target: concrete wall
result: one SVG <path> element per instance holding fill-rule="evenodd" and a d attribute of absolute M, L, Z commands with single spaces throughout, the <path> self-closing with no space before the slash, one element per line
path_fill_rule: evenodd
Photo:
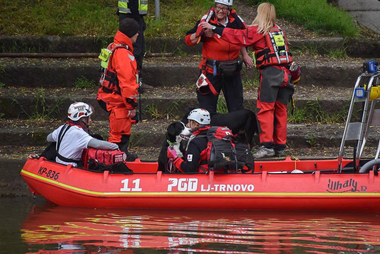
<path fill-rule="evenodd" d="M 348 11 L 351 15 L 355 17 L 358 22 L 363 26 L 365 26 L 371 29 L 377 33 L 380 33 L 380 0 L 334 0 L 333 4 L 344 10 Z"/>

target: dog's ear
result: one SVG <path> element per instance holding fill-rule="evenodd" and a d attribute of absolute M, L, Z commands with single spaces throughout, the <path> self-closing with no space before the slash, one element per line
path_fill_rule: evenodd
<path fill-rule="evenodd" d="M 172 136 L 176 135 L 175 134 L 175 128 L 174 123 L 173 123 L 169 125 L 167 129 L 167 133 Z"/>

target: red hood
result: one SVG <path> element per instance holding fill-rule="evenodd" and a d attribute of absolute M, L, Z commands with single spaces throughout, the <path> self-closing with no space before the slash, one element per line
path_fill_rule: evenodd
<path fill-rule="evenodd" d="M 118 30 L 114 38 L 114 43 L 117 44 L 124 44 L 128 46 L 131 52 L 132 50 L 133 52 L 133 48 L 131 39 L 127 36 L 121 32 L 119 31 Z"/>

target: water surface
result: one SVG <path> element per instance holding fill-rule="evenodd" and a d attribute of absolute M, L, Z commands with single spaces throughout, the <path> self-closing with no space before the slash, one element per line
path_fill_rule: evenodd
<path fill-rule="evenodd" d="M 2 221 L 0 234 L 1 240 L 0 248 L 3 253 L 380 253 L 380 215 L 368 212 L 344 214 L 340 213 L 267 212 L 249 211 L 244 212 L 232 211 L 127 210 L 123 209 L 91 209 L 60 207 L 47 203 L 42 198 L 37 200 L 27 199 L 2 199 L 1 213 Z"/>

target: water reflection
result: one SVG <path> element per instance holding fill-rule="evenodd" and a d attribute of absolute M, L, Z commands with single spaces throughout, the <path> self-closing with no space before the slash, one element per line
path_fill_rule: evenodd
<path fill-rule="evenodd" d="M 125 210 L 89 209 L 58 207 L 48 204 L 42 207 L 35 207 L 23 223 L 21 229 L 23 241 L 27 244 L 30 252 L 47 253 L 119 253 L 128 250 L 128 253 L 201 253 L 245 253 L 249 252 L 280 253 L 333 253 L 380 252 L 380 223 L 379 216 L 375 214 L 352 214 L 284 213 L 220 211 L 183 211 L 161 210 L 157 211 L 143 210 L 137 210 L 129 211 Z"/>

